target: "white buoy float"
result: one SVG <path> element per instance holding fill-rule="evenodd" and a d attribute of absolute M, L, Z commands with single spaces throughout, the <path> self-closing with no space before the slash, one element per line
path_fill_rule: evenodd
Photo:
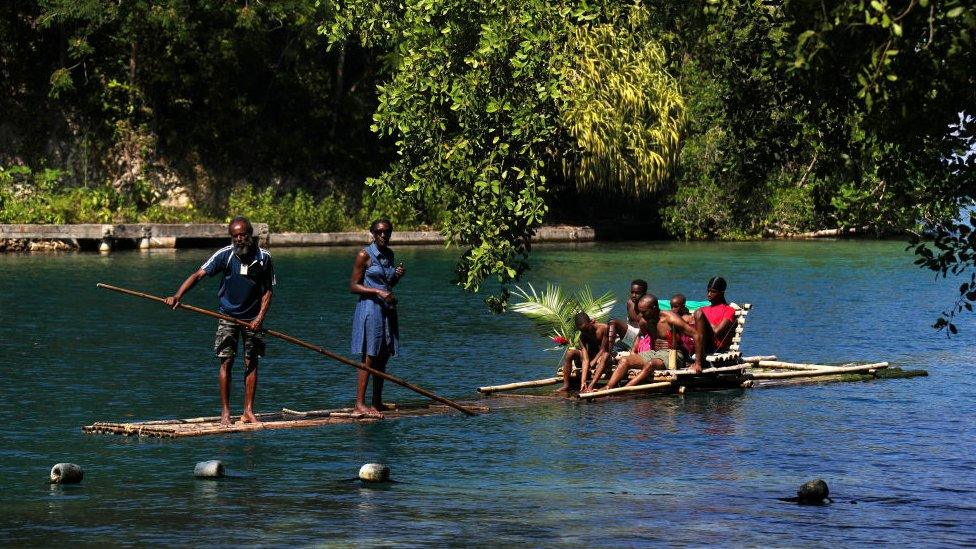
<path fill-rule="evenodd" d="M 194 469 L 194 476 L 200 478 L 220 478 L 224 476 L 225 470 L 221 461 L 217 460 L 201 461 L 197 463 Z"/>
<path fill-rule="evenodd" d="M 378 463 L 366 463 L 359 469 L 359 479 L 366 482 L 386 482 L 390 480 L 390 467 L 386 465 Z"/>
<path fill-rule="evenodd" d="M 84 477 L 84 471 L 80 466 L 72 463 L 58 463 L 53 466 L 50 473 L 50 482 L 53 484 L 69 484 L 80 483 Z"/>

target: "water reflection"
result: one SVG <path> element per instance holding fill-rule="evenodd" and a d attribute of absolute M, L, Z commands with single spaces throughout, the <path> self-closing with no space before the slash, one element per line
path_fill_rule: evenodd
<path fill-rule="evenodd" d="M 221 493 L 221 487 L 222 481 L 215 479 L 197 479 L 194 485 L 194 492 L 197 497 L 201 499 L 211 501 L 216 503 Z"/>

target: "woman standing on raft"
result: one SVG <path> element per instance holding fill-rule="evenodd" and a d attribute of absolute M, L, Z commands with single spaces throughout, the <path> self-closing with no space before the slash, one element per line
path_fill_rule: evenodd
<path fill-rule="evenodd" d="M 351 353 L 361 355 L 364 365 L 384 372 L 388 359 L 399 352 L 399 341 L 396 299 L 392 289 L 406 273 L 402 263 L 394 267 L 394 253 L 388 246 L 392 233 L 393 225 L 388 219 L 380 219 L 373 222 L 369 228 L 374 242 L 358 253 L 354 262 L 349 287 L 351 292 L 360 296 L 354 313 L 352 333 Z M 358 376 L 355 411 L 374 417 L 383 417 L 384 406 L 382 400 L 383 379 L 374 376 L 371 407 L 365 406 L 365 394 L 370 374 L 360 369 Z"/>

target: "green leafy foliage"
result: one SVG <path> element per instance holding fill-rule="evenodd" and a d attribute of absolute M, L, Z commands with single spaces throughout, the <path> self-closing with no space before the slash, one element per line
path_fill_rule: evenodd
<path fill-rule="evenodd" d="M 481 3 L 464 0 L 438 0 L 401 4 L 372 0 L 349 0 L 337 3 L 334 23 L 321 28 L 336 43 L 356 36 L 366 48 L 387 48 L 387 79 L 380 85 L 374 130 L 394 143 L 399 155 L 383 174 L 366 182 L 421 208 L 426 196 L 437 196 L 446 204 L 440 227 L 449 239 L 464 248 L 457 269 L 457 283 L 476 291 L 486 279 L 495 278 L 503 285 L 518 279 L 526 269 L 532 231 L 548 216 L 551 194 L 578 188 L 615 190 L 631 198 L 656 189 L 666 178 L 680 138 L 682 98 L 666 70 L 664 51 L 649 34 L 644 3 L 590 2 L 553 3 L 540 0 Z"/>
<path fill-rule="evenodd" d="M 914 249 L 917 265 L 934 271 L 936 275 L 945 278 L 952 276 L 962 280 L 956 302 L 937 319 L 933 327 L 938 330 L 946 329 L 947 336 L 959 333 L 954 321 L 955 315 L 964 311 L 972 313 L 976 299 L 976 186 L 973 181 L 976 165 L 976 116 L 962 114 L 959 121 L 953 128 L 953 135 L 961 146 L 956 154 L 945 161 L 957 173 L 968 174 L 968 186 L 958 190 L 956 203 L 958 214 L 929 222 L 925 225 L 932 239 L 925 241 L 921 235 L 914 235 L 908 249 Z M 965 274 L 970 274 L 967 282 Z"/>
<path fill-rule="evenodd" d="M 258 193 L 250 185 L 244 185 L 234 190 L 229 199 L 229 210 L 237 215 L 241 215 L 268 223 L 272 231 L 279 232 L 326 232 L 339 231 L 351 225 L 344 215 L 345 209 L 340 201 L 330 195 L 317 202 L 303 189 L 277 197 L 274 188 L 268 187 Z"/>
<path fill-rule="evenodd" d="M 561 77 L 563 87 L 559 122 L 575 141 L 576 155 L 566 159 L 565 172 L 584 191 L 596 190 L 631 197 L 643 196 L 658 190 L 670 177 L 679 147 L 683 119 L 684 101 L 676 80 L 667 70 L 665 51 L 653 35 L 646 8 L 638 2 L 609 15 L 605 24 L 580 26 L 570 32 Z"/>
<path fill-rule="evenodd" d="M 445 0 L 398 5 L 363 0 L 338 3 L 336 31 L 353 33 L 368 47 L 385 45 L 391 49 L 388 81 L 381 85 L 374 130 L 395 142 L 399 156 L 382 175 L 367 182 L 375 188 L 387 189 L 409 203 L 420 204 L 425 196 L 442 196 L 447 205 L 440 230 L 465 248 L 458 266 L 457 279 L 462 286 L 476 291 L 485 279 L 494 275 L 503 283 L 517 279 L 525 269 L 532 228 L 540 224 L 548 210 L 544 196 L 549 192 L 547 163 L 555 152 L 551 148 L 556 138 L 556 103 L 561 91 L 555 68 L 561 56 L 568 25 L 588 14 L 542 1 L 477 3 L 460 0 Z"/>
<path fill-rule="evenodd" d="M 970 47 L 976 24 L 974 10 L 956 2 L 830 2 L 818 4 L 802 1 L 764 3 L 741 0 L 714 0 L 660 10 L 656 20 L 673 64 L 680 59 L 679 75 L 686 98 L 686 133 L 665 218 L 665 227 L 684 238 L 754 236 L 767 229 L 780 233 L 830 227 L 867 227 L 881 234 L 900 231 L 954 216 L 957 199 L 972 175 L 952 169 L 945 160 L 961 148 L 950 129 L 959 112 L 974 107 L 971 66 L 976 66 L 976 49 Z"/>
<path fill-rule="evenodd" d="M 236 207 L 293 230 L 360 229 L 374 217 L 391 217 L 398 227 L 438 228 L 461 248 L 456 282 L 474 291 L 490 280 L 501 283 L 501 297 L 488 301 L 503 309 L 507 287 L 527 270 L 532 232 L 541 224 L 577 210 L 585 222 L 603 211 L 590 203 L 594 196 L 625 203 L 639 216 L 681 238 L 755 238 L 767 231 L 790 232 L 839 227 L 865 227 L 881 234 L 922 228 L 937 236 L 931 243 L 915 242 L 921 264 L 943 274 L 966 275 L 975 265 L 955 217 L 974 197 L 973 140 L 976 11 L 967 0 L 758 1 L 754 0 L 629 1 L 457 0 L 288 0 L 276 2 L 45 0 L 0 4 L 0 166 L 52 166 L 56 175 L 8 173 L 2 193 L 4 217 L 23 220 L 98 219 L 192 220 L 223 216 Z M 194 191 L 197 207 L 177 209 L 160 200 L 166 178 Z M 275 189 L 230 191 L 242 180 Z M 971 304 L 966 287 L 956 308 Z"/>
<path fill-rule="evenodd" d="M 0 164 L 58 165 L 78 184 L 108 181 L 125 193 L 139 179 L 149 179 L 160 166 L 180 176 L 192 188 L 199 182 L 196 198 L 215 201 L 240 180 L 301 179 L 315 195 L 340 192 L 359 197 L 363 179 L 386 162 L 386 149 L 368 129 L 375 104 L 376 57 L 352 44 L 339 44 L 332 51 L 317 31 L 319 21 L 329 17 L 331 4 L 309 0 L 267 2 L 56 0 L 0 3 L 0 109 L 6 124 L 0 144 Z"/>
<path fill-rule="evenodd" d="M 241 185 L 234 190 L 228 200 L 228 210 L 235 215 L 243 215 L 255 220 L 268 223 L 273 232 L 321 232 L 360 231 L 378 217 L 390 219 L 399 230 L 421 229 L 427 226 L 416 209 L 407 204 L 397 202 L 388 194 L 372 193 L 362 198 L 362 204 L 357 211 L 351 199 L 337 195 L 329 195 L 317 200 L 302 188 L 291 192 L 279 193 L 272 187 L 267 187 L 260 191 L 249 185 Z M 433 200 L 424 211 L 443 216 L 443 210 Z"/>
<path fill-rule="evenodd" d="M 135 218 L 137 210 L 136 204 L 109 186 L 87 187 L 67 187 L 60 184 L 65 175 L 60 170 L 46 169 L 36 172 L 26 167 L 15 167 L 7 169 L 0 168 L 0 223 L 51 223 L 55 224 L 74 223 L 111 223 L 123 219 Z"/>

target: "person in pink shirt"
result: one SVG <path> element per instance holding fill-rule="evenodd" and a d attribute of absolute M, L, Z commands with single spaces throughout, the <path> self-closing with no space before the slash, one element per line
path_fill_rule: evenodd
<path fill-rule="evenodd" d="M 694 329 L 694 316 L 687 307 L 687 300 L 683 293 L 675 293 L 670 300 L 671 310 Z M 690 335 L 684 333 L 680 333 L 678 339 L 681 347 L 690 358 L 695 352 L 694 334 Z"/>
<path fill-rule="evenodd" d="M 697 373 L 701 371 L 705 355 L 726 350 L 730 347 L 735 324 L 735 310 L 725 301 L 725 292 L 727 284 L 724 278 L 715 276 L 708 281 L 706 296 L 711 305 L 696 310 L 694 314 L 696 335 L 695 340 L 695 360 L 691 369 Z"/>

